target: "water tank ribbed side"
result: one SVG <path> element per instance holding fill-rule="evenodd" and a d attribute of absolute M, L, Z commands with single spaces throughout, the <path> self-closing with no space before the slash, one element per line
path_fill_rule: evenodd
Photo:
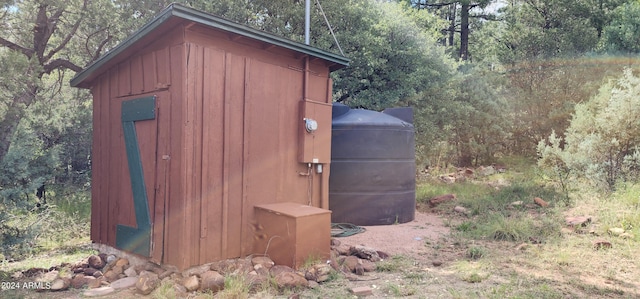
<path fill-rule="evenodd" d="M 379 225 L 410 222 L 415 218 L 415 152 L 414 129 L 412 125 L 389 115 L 369 110 L 353 109 L 346 112 L 341 106 L 340 115 L 334 119 L 332 127 L 332 150 L 331 171 L 329 181 L 329 207 L 332 212 L 332 223 L 350 223 L 358 225 Z"/>

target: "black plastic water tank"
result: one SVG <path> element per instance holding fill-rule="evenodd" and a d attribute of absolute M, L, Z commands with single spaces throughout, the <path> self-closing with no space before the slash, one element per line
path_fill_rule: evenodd
<path fill-rule="evenodd" d="M 391 115 L 407 115 L 406 111 L 395 110 L 389 114 L 363 109 L 352 109 L 342 104 L 334 103 L 333 108 L 331 162 L 329 182 L 329 208 L 332 212 L 332 223 L 349 223 L 357 225 L 383 225 L 409 222 L 415 218 L 415 146 L 413 125 Z M 410 109 L 408 114 L 413 117 Z"/>

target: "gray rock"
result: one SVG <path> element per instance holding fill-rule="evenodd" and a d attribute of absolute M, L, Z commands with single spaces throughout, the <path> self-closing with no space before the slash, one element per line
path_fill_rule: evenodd
<path fill-rule="evenodd" d="M 100 271 L 96 269 L 91 267 L 87 267 L 82 270 L 82 274 L 83 272 L 84 274 L 89 276 L 93 276 L 95 272 Z"/>
<path fill-rule="evenodd" d="M 104 273 L 104 275 L 105 279 L 109 282 L 112 282 L 118 280 L 120 277 L 120 273 L 115 272 L 115 271 L 110 270 Z"/>
<path fill-rule="evenodd" d="M 102 296 L 115 292 L 115 289 L 111 288 L 113 287 L 101 287 L 88 290 L 83 293 L 84 296 L 89 297 L 93 297 Z"/>
<path fill-rule="evenodd" d="M 50 283 L 59 278 L 58 271 L 54 270 L 49 272 L 39 274 L 37 278 L 35 280 L 38 282 L 48 282 Z"/>
<path fill-rule="evenodd" d="M 608 241 L 603 239 L 598 239 L 593 241 L 592 242 L 592 243 L 595 249 L 608 249 L 612 248 L 612 244 Z"/>
<path fill-rule="evenodd" d="M 334 248 L 338 253 L 340 255 L 349 255 L 350 253 L 351 246 L 346 244 L 341 244 L 334 247 Z"/>
<path fill-rule="evenodd" d="M 245 259 L 235 259 L 231 260 L 225 260 L 212 263 L 210 269 L 224 275 L 237 274 L 245 274 L 249 272 L 254 270 L 254 266 L 251 260 Z"/>
<path fill-rule="evenodd" d="M 357 264 L 355 268 L 355 274 L 360 276 L 364 275 L 365 271 L 362 265 L 363 264 Z"/>
<path fill-rule="evenodd" d="M 130 288 L 135 286 L 139 278 L 135 277 L 125 277 L 127 278 L 122 278 L 112 282 L 110 286 L 115 289 L 121 289 Z"/>
<path fill-rule="evenodd" d="M 96 269 L 102 269 L 105 265 L 105 263 L 101 257 L 97 255 L 93 255 L 88 258 L 88 265 L 93 268 Z"/>
<path fill-rule="evenodd" d="M 69 279 L 69 281 L 73 278 L 74 274 L 70 271 L 66 271 L 66 270 L 70 270 L 69 268 L 65 268 L 64 271 L 60 272 L 59 274 L 59 278 L 64 278 Z"/>
<path fill-rule="evenodd" d="M 609 228 L 608 233 L 615 236 L 619 236 L 624 233 L 625 233 L 625 230 L 623 228 L 613 227 L 614 228 Z"/>
<path fill-rule="evenodd" d="M 348 257 L 344 257 L 343 261 L 341 261 L 341 264 L 346 267 L 348 271 L 352 273 L 356 271 L 356 266 L 360 263 L 360 259 L 358 257 L 354 256 L 346 256 Z"/>
<path fill-rule="evenodd" d="M 170 265 L 163 265 L 161 266 L 163 270 L 168 271 L 175 272 L 179 272 L 179 270 L 176 266 Z"/>
<path fill-rule="evenodd" d="M 158 278 L 162 280 L 163 279 L 167 277 L 169 277 L 175 272 L 172 270 L 166 270 L 164 271 L 158 275 Z"/>
<path fill-rule="evenodd" d="M 145 276 L 149 276 L 153 278 L 154 279 L 160 279 L 158 275 L 156 273 L 149 271 L 144 270 L 139 273 L 139 275 L 140 277 Z"/>
<path fill-rule="evenodd" d="M 197 276 L 193 275 L 186 278 L 182 281 L 182 284 L 189 292 L 197 290 L 200 286 L 200 283 Z"/>
<path fill-rule="evenodd" d="M 377 266 L 375 263 L 367 260 L 362 260 L 362 266 L 365 272 L 372 272 L 376 270 Z"/>
<path fill-rule="evenodd" d="M 160 285 L 160 281 L 155 273 L 143 271 L 135 284 L 135 285 L 139 293 L 146 295 L 150 294 L 154 290 Z"/>
<path fill-rule="evenodd" d="M 468 215 L 469 214 L 468 210 L 464 207 L 460 206 L 455 206 L 454 209 L 454 211 L 464 215 Z"/>
<path fill-rule="evenodd" d="M 126 258 L 121 258 L 117 260 L 115 264 L 116 267 L 121 267 L 123 270 L 129 266 L 129 260 Z"/>
<path fill-rule="evenodd" d="M 107 264 L 109 264 L 114 262 L 118 259 L 117 258 L 115 255 L 111 254 L 112 255 L 108 255 L 105 260 Z"/>
<path fill-rule="evenodd" d="M 591 217 L 587 216 L 567 216 L 566 218 L 565 216 L 565 221 L 568 226 L 577 227 L 584 227 L 588 225 L 591 221 Z"/>
<path fill-rule="evenodd" d="M 88 282 L 87 276 L 86 276 L 83 274 L 76 274 L 71 281 L 71 287 L 78 289 L 84 287 Z M 92 278 L 94 277 L 90 276 L 88 277 L 92 277 Z"/>
<path fill-rule="evenodd" d="M 128 277 L 133 277 L 137 276 L 137 272 L 136 272 L 134 267 L 128 267 L 125 271 L 124 269 L 124 274 Z"/>
<path fill-rule="evenodd" d="M 113 272 L 118 274 L 119 275 L 124 273 L 124 269 L 123 266 L 119 265 L 116 264 L 111 270 Z"/>
<path fill-rule="evenodd" d="M 152 262 L 147 262 L 143 267 L 144 270 L 147 271 L 152 272 L 159 275 L 163 273 L 165 270 L 160 267 L 160 265 L 158 265 Z"/>
<path fill-rule="evenodd" d="M 275 264 L 272 259 L 268 258 L 270 257 L 258 256 L 260 257 L 253 257 L 251 260 L 255 270 L 256 265 L 257 266 L 260 265 L 265 268 L 268 269 L 269 269 L 275 265 Z"/>
<path fill-rule="evenodd" d="M 318 264 L 314 265 L 306 271 L 305 276 L 306 279 L 310 281 L 321 282 L 327 281 L 329 279 L 329 275 L 332 270 L 331 266 L 325 263 L 321 264 Z"/>
<path fill-rule="evenodd" d="M 359 297 L 363 297 L 373 295 L 373 291 L 371 287 L 367 286 L 362 286 L 358 287 L 354 287 L 350 289 L 350 292 Z"/>
<path fill-rule="evenodd" d="M 92 276 L 87 276 L 87 287 L 91 289 L 101 287 L 104 280 L 104 277 L 96 278 Z"/>
<path fill-rule="evenodd" d="M 275 276 L 281 273 L 285 272 L 289 273 L 293 273 L 296 271 L 290 267 L 282 265 L 275 265 L 269 269 L 269 273 L 273 276 Z"/>
<path fill-rule="evenodd" d="M 199 290 L 203 291 L 207 291 L 209 290 L 215 293 L 223 289 L 224 289 L 224 285 L 225 279 L 222 275 L 215 271 L 207 271 L 201 275 L 201 281 Z"/>
<path fill-rule="evenodd" d="M 481 166 L 476 170 L 481 174 L 479 175 L 488 176 L 496 173 L 496 170 L 494 166 L 490 166 L 484 167 L 485 166 Z"/>
<path fill-rule="evenodd" d="M 71 280 L 67 278 L 58 278 L 51 283 L 50 288 L 51 291 L 62 291 L 68 289 L 71 283 Z"/>
<path fill-rule="evenodd" d="M 443 175 L 439 176 L 439 179 L 444 182 L 450 184 L 455 183 L 456 179 L 455 175 L 453 174 L 449 174 L 447 175 Z"/>
<path fill-rule="evenodd" d="M 364 246 L 358 245 L 351 247 L 350 253 L 360 258 L 368 260 L 375 262 L 381 261 L 382 260 L 375 249 Z"/>
<path fill-rule="evenodd" d="M 195 275 L 199 276 L 203 273 L 210 270 L 211 266 L 207 264 L 205 265 L 203 265 L 192 267 L 182 272 L 183 277 L 189 277 Z"/>
<path fill-rule="evenodd" d="M 263 275 L 267 275 L 269 273 L 269 269 L 264 266 L 265 265 L 260 264 L 256 264 L 255 266 L 254 264 L 254 271 L 248 272 L 250 273 L 254 272 L 257 274 Z"/>
<path fill-rule="evenodd" d="M 303 287 L 308 287 L 308 282 L 305 278 L 300 275 L 296 273 L 290 272 L 281 272 L 274 277 L 275 282 L 279 289 L 291 289 Z"/>

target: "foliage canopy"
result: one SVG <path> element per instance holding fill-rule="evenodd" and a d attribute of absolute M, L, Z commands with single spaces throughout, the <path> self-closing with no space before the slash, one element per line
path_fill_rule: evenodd
<path fill-rule="evenodd" d="M 554 133 L 549 137 L 549 145 L 542 140 L 538 146 L 538 151 L 541 157 L 539 164 L 548 169 L 562 169 L 563 173 L 586 177 L 595 184 L 611 190 L 622 180 L 637 180 L 640 168 L 640 109 L 640 78 L 634 75 L 631 70 L 626 69 L 621 77 L 604 85 L 599 91 L 597 95 L 588 101 L 576 105 L 575 113 L 567 130 L 564 140 L 564 147 L 559 146 L 561 141 Z"/>
<path fill-rule="evenodd" d="M 633 72 L 638 69 L 640 2 L 633 0 L 492 0 L 470 1 L 403 0 L 394 1 L 340 0 L 315 0 L 311 15 L 311 45 L 348 56 L 352 65 L 332 74 L 335 100 L 353 107 L 381 110 L 393 106 L 414 107 L 418 168 L 489 164 L 507 155 L 541 156 L 540 166 L 553 166 L 559 176 L 583 174 L 597 183 L 612 189 L 619 180 L 635 180 L 637 176 L 638 117 L 637 112 L 638 78 Z M 5 0 L 0 3 L 0 233 L 13 238 L 17 236 L 9 215 L 27 214 L 44 200 L 38 190 L 46 186 L 49 204 L 62 205 L 66 196 L 77 191 L 85 192 L 90 188 L 91 142 L 91 100 L 88 92 L 70 89 L 67 83 L 70 77 L 113 47 L 168 5 L 171 1 L 71 0 Z M 233 1 L 180 0 L 186 5 L 297 41 L 303 41 L 304 1 L 276 0 Z"/>

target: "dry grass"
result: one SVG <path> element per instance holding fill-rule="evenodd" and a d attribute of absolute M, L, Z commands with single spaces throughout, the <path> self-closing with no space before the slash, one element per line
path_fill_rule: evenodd
<path fill-rule="evenodd" d="M 545 198 L 553 198 L 553 191 L 531 177 L 532 172 L 524 170 L 485 178 L 478 182 L 467 182 L 462 186 L 437 185 L 432 191 L 429 184 L 422 184 L 420 191 L 423 200 L 434 193 L 458 193 L 458 202 L 442 205 L 428 212 L 437 213 L 452 230 L 450 235 L 434 240 L 426 240 L 420 252 L 392 257 L 378 264 L 378 270 L 363 277 L 361 281 L 350 281 L 338 274 L 316 288 L 297 291 L 300 298 L 355 298 L 350 289 L 361 286 L 369 286 L 374 294 L 368 298 L 562 298 L 640 298 L 640 185 L 621 186 L 616 193 L 601 195 L 586 186 L 575 186 L 581 192 L 572 194 L 572 204 L 568 206 L 552 200 L 549 208 L 533 206 L 512 208 L 508 205 L 515 200 L 526 200 L 545 193 Z M 238 278 L 228 278 L 226 290 L 218 294 L 199 294 L 208 298 L 267 298 L 292 296 L 293 292 L 279 293 L 269 282 L 255 292 L 249 292 L 246 282 Z M 34 257 L 23 262 L 0 265 L 0 274 L 4 274 L 3 281 L 14 271 L 31 267 L 46 267 L 83 258 L 91 252 L 79 250 L 72 254 L 63 251 L 46 257 Z M 565 216 L 590 216 L 592 221 L 584 227 L 573 229 L 564 224 Z M 496 178 L 513 182 L 509 187 L 486 189 L 486 182 Z M 466 216 L 451 211 L 454 205 L 463 205 L 476 213 Z M 624 238 L 609 234 L 609 228 L 623 228 L 633 238 Z M 174 294 L 168 287 L 155 292 L 157 298 L 173 298 Z M 593 241 L 603 239 L 611 243 L 611 248 L 595 249 Z M 3 291 L 1 298 L 21 298 L 24 293 L 14 294 Z M 40 299 L 55 295 L 46 293 L 34 294 Z M 316 261 L 310 258 L 309 265 Z"/>
<path fill-rule="evenodd" d="M 419 201 L 423 202 L 436 195 L 454 193 L 458 195 L 457 201 L 429 209 L 423 204 L 418 206 L 439 214 L 448 226 L 453 228 L 450 236 L 437 240 L 426 240 L 424 251 L 414 256 L 399 256 L 380 265 L 374 281 L 353 282 L 342 279 L 303 294 L 306 298 L 348 297 L 348 288 L 365 285 L 372 288 L 374 295 L 369 298 L 400 297 L 413 298 L 640 298 L 640 206 L 640 185 L 622 186 L 616 193 L 601 195 L 587 186 L 573 186 L 579 193 L 571 194 L 570 205 L 549 186 L 536 180 L 535 171 L 525 170 L 483 178 L 479 181 L 450 185 L 433 182 L 422 184 L 418 191 Z M 538 195 L 550 201 L 552 206 L 545 208 L 536 206 L 510 207 L 510 203 L 517 200 L 530 200 Z M 565 216 L 591 216 L 592 222 L 575 230 L 564 223 Z M 512 183 L 498 190 L 487 190 L 485 182 L 498 178 Z M 463 205 L 474 213 L 469 217 L 452 212 L 455 205 Z M 623 229 L 633 238 L 624 238 L 612 235 L 607 231 L 614 227 Z M 611 248 L 597 249 L 592 243 L 601 238 L 611 243 Z M 433 260 L 443 261 L 442 266 L 433 266 Z"/>

